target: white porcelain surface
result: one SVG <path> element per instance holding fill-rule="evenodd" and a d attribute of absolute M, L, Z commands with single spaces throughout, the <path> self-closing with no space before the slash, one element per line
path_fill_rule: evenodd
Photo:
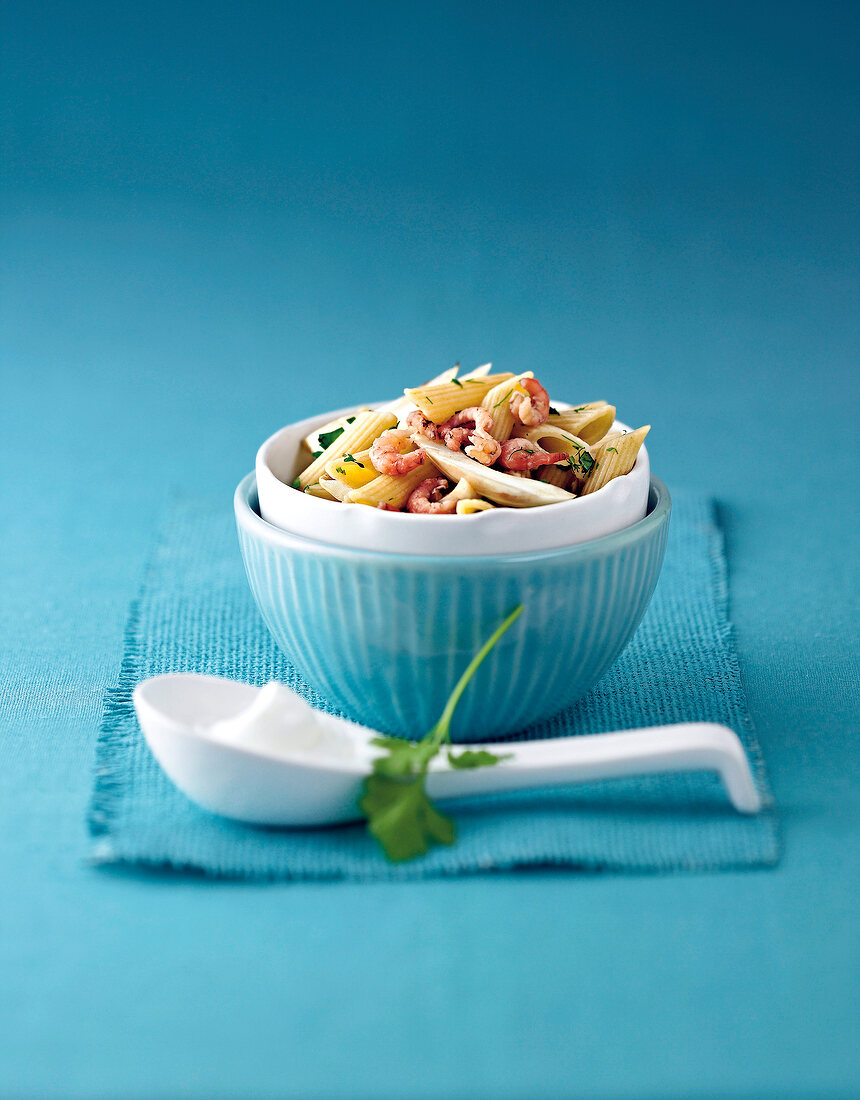
<path fill-rule="evenodd" d="M 557 504 L 527 509 L 494 509 L 467 516 L 434 516 L 393 513 L 361 506 L 347 506 L 303 494 L 290 487 L 300 468 L 299 451 L 302 440 L 315 428 L 355 410 L 345 409 L 316 416 L 281 429 L 260 446 L 255 463 L 261 516 L 275 527 L 306 538 L 356 549 L 393 553 L 450 556 L 477 556 L 531 552 L 574 545 L 619 531 L 645 517 L 651 469 L 646 448 L 642 446 L 633 470 L 590 495 Z M 626 429 L 626 425 L 616 422 L 616 429 Z"/>
<path fill-rule="evenodd" d="M 220 720 L 233 719 L 252 706 L 261 689 L 216 677 L 188 674 L 171 674 L 144 680 L 134 691 L 134 706 L 151 751 L 174 784 L 195 803 L 212 812 L 251 824 L 286 826 L 318 826 L 357 819 L 360 788 L 377 750 L 368 743 L 374 731 L 328 716 L 320 716 L 356 745 L 355 753 L 328 757 L 251 748 L 212 737 L 205 727 Z M 493 752 L 513 755 L 495 766 L 471 770 L 452 770 L 443 754 L 437 758 L 427 780 L 428 791 L 436 800 L 667 772 L 713 771 L 720 775 L 731 803 L 741 813 L 756 813 L 762 806 L 743 747 L 735 733 L 725 726 L 709 723 L 690 723 L 597 735 L 484 745 Z"/>

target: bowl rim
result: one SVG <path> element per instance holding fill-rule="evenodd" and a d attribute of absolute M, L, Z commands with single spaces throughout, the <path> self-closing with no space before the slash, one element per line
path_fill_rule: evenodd
<path fill-rule="evenodd" d="M 586 559 L 617 551 L 646 538 L 668 521 L 672 504 L 670 493 L 663 481 L 651 474 L 647 501 L 657 498 L 644 518 L 616 532 L 570 546 L 507 554 L 448 556 L 388 552 L 353 548 L 314 540 L 288 532 L 269 523 L 260 516 L 251 503 L 257 492 L 256 471 L 252 471 L 239 482 L 234 494 L 234 509 L 237 525 L 251 537 L 282 548 L 316 556 L 334 557 L 372 564 L 386 563 L 399 566 L 430 567 L 476 571 L 499 565 L 538 562 L 542 564 L 569 558 Z"/>

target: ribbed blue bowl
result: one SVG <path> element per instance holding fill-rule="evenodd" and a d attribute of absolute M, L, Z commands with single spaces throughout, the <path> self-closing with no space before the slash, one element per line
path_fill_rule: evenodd
<path fill-rule="evenodd" d="M 463 558 L 398 555 L 352 550 L 294 536 L 269 525 L 259 517 L 255 477 L 251 473 L 239 484 L 234 498 L 239 538 L 250 586 L 267 626 L 287 657 L 311 685 L 353 720 L 385 732 L 414 737 L 422 735 L 436 721 L 452 688 L 474 653 L 512 609 L 522 602 L 525 611 L 484 662 L 459 703 L 451 731 L 455 741 L 486 740 L 520 730 L 567 707 L 595 685 L 629 641 L 650 600 L 663 563 L 671 505 L 667 487 L 652 477 L 647 518 L 620 532 L 573 547 L 519 555 Z"/>

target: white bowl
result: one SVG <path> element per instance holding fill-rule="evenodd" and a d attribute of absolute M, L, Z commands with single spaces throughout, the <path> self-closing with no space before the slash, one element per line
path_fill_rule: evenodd
<path fill-rule="evenodd" d="M 614 479 L 593 494 L 560 503 L 525 509 L 496 508 L 471 515 L 439 516 L 389 512 L 359 505 L 351 506 L 310 496 L 290 487 L 302 467 L 299 457 L 302 440 L 314 429 L 356 410 L 345 409 L 326 413 L 283 427 L 262 444 L 256 458 L 256 475 L 261 517 L 273 526 L 299 536 L 353 549 L 403 554 L 455 556 L 490 556 L 496 554 L 526 553 L 569 546 L 615 533 L 641 520 L 646 514 L 651 470 L 646 448 L 642 445 L 632 472 Z M 616 421 L 614 428 L 625 431 L 626 426 Z"/>

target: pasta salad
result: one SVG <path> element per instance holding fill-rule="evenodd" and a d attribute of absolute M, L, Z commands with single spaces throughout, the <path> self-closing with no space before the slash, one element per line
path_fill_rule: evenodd
<path fill-rule="evenodd" d="M 630 473 L 650 425 L 629 432 L 614 430 L 616 408 L 602 400 L 557 410 L 551 403 L 548 393 L 531 372 L 492 374 L 489 364 L 461 378 L 456 366 L 421 386 L 404 390 L 403 397 L 377 409 L 364 408 L 314 431 L 303 441 L 304 465 L 291 487 L 324 500 L 369 506 L 387 511 L 439 515 L 470 515 L 496 508 L 527 508 L 557 503 L 594 493 L 615 478 Z"/>

